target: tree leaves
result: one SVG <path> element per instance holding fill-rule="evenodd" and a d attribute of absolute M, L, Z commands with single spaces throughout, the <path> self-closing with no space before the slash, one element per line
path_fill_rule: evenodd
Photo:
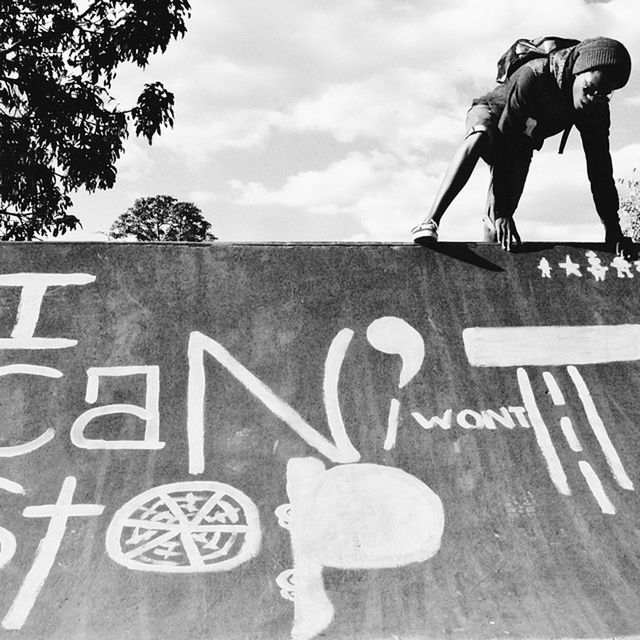
<path fill-rule="evenodd" d="M 132 114 L 135 120 L 136 134 L 147 138 L 150 145 L 154 135 L 159 134 L 163 126 L 173 126 L 173 113 L 174 98 L 173 94 L 165 89 L 161 83 L 157 82 L 152 84 L 146 84 L 143 91 L 139 97 L 137 102 L 137 106 L 132 110 Z"/>
<path fill-rule="evenodd" d="M 156 195 L 158 196 L 136 199 L 133 206 L 119 216 L 110 229 L 109 236 L 114 239 L 121 239 L 130 238 L 140 241 L 174 241 L 197 242 L 212 241 L 216 239 L 211 231 L 211 225 L 203 216 L 199 208 L 192 203 L 180 202 L 168 195 Z"/>
<path fill-rule="evenodd" d="M 79 3 L 74 0 L 0 0 L 0 239 L 29 240 L 51 233 L 56 235 L 78 226 L 78 219 L 66 213 L 71 204 L 70 194 L 81 187 L 91 191 L 113 187 L 116 179 L 116 162 L 121 155 L 130 124 L 134 125 L 136 133 L 150 141 L 165 127 L 173 125 L 174 96 L 158 82 L 145 86 L 133 109 L 117 109 L 109 90 L 117 68 L 123 61 L 145 66 L 151 54 L 165 50 L 171 40 L 184 35 L 190 8 L 188 0 L 89 0 Z"/>
<path fill-rule="evenodd" d="M 626 188 L 626 195 L 620 200 L 619 214 L 621 227 L 624 235 L 629 237 L 635 242 L 640 242 L 640 179 L 638 176 L 636 167 L 634 168 L 631 177 L 626 179 L 619 179 L 618 182 Z"/>

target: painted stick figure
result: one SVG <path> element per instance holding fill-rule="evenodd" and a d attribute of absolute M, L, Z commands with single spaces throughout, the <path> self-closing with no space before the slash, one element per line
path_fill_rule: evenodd
<path fill-rule="evenodd" d="M 604 281 L 608 267 L 602 265 L 601 260 L 594 251 L 591 250 L 586 252 L 586 256 L 590 265 L 586 270 L 592 273 L 596 281 Z"/>
<path fill-rule="evenodd" d="M 543 278 L 551 278 L 551 267 L 549 262 L 544 256 L 540 261 L 540 262 L 537 268 L 540 270 Z"/>
<path fill-rule="evenodd" d="M 611 262 L 611 266 L 617 270 L 617 274 L 618 278 L 634 278 L 633 274 L 631 271 L 631 263 L 622 257 L 617 255 Z"/>

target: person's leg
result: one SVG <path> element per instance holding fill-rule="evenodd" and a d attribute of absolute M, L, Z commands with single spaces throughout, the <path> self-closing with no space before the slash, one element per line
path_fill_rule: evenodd
<path fill-rule="evenodd" d="M 468 181 L 480 157 L 486 157 L 490 143 L 487 133 L 483 131 L 477 131 L 467 136 L 456 152 L 447 170 L 429 213 L 420 224 L 412 229 L 412 235 L 415 242 L 422 243 L 429 243 L 437 240 L 437 230 L 443 215 L 451 203 Z"/>
<path fill-rule="evenodd" d="M 524 187 L 530 166 L 532 154 L 530 149 L 512 149 L 507 151 L 503 150 L 496 155 L 495 163 L 491 166 L 491 176 L 487 199 L 486 210 L 484 220 L 484 242 L 497 242 L 495 223 L 496 217 L 512 218 L 519 203 Z"/>
<path fill-rule="evenodd" d="M 480 157 L 485 156 L 488 151 L 488 137 L 485 131 L 477 131 L 466 138 L 455 154 L 446 172 L 438 192 L 435 198 L 430 211 L 426 219 L 432 219 L 438 224 L 447 209 L 468 181 Z"/>
<path fill-rule="evenodd" d="M 497 130 L 497 115 L 493 113 L 488 105 L 482 104 L 472 105 L 467 114 L 466 124 L 467 136 L 456 152 L 447 170 L 428 214 L 421 223 L 412 229 L 412 235 L 415 242 L 420 243 L 436 242 L 439 223 L 442 217 L 452 202 L 468 181 L 477 163 L 478 159 L 482 157 L 486 162 L 490 163 L 494 150 L 495 139 Z"/>

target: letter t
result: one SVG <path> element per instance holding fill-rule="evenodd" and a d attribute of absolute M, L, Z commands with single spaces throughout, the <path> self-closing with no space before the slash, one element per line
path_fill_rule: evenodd
<path fill-rule="evenodd" d="M 38 546 L 35 558 L 11 607 L 2 622 L 3 628 L 16 630 L 22 628 L 47 578 L 52 567 L 64 536 L 69 518 L 79 516 L 97 516 L 103 513 L 104 506 L 93 504 L 73 504 L 72 500 L 76 485 L 76 478 L 70 475 L 64 481 L 59 495 L 56 504 L 32 506 L 26 507 L 23 512 L 23 516 L 29 518 L 51 518 L 46 533 Z"/>

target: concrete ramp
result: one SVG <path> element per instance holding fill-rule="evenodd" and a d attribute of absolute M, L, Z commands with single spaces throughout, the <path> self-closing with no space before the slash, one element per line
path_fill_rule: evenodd
<path fill-rule="evenodd" d="M 8 244 L 2 245 L 0 279 L 0 637 L 18 640 L 116 640 L 330 639 L 369 640 L 625 638 L 640 637 L 640 267 L 589 245 L 529 245 L 514 255 L 488 245 L 441 244 L 434 251 L 410 245 L 242 245 Z"/>

